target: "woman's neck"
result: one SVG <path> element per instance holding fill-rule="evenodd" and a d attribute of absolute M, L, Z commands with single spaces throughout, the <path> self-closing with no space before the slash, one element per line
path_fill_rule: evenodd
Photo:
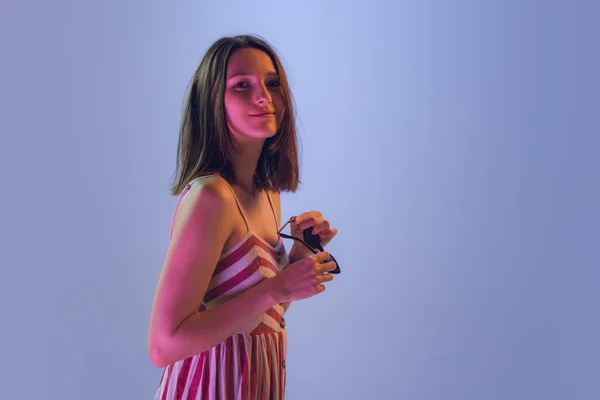
<path fill-rule="evenodd" d="M 258 161 L 264 145 L 264 140 L 255 142 L 246 143 L 240 144 L 240 149 L 232 160 L 232 165 L 236 180 L 235 184 L 240 187 L 252 197 L 254 197 L 257 193 L 254 176 L 256 172 Z"/>

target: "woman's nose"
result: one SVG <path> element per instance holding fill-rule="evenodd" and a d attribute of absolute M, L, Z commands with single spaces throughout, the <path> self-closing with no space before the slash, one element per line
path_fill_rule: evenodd
<path fill-rule="evenodd" d="M 262 84 L 255 86 L 256 88 L 255 101 L 260 104 L 271 103 L 272 99 L 271 100 L 271 95 L 269 91 L 264 84 Z"/>

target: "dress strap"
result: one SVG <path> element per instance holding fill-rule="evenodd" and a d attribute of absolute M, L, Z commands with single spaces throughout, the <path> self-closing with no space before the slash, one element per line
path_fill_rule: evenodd
<path fill-rule="evenodd" d="M 280 228 L 278 220 L 277 215 L 274 209 L 270 195 L 268 190 L 266 190 L 267 195 L 275 220 L 276 227 L 275 228 L 277 231 Z"/>
<path fill-rule="evenodd" d="M 190 189 L 192 185 L 192 184 L 201 179 L 205 177 L 203 176 L 194 179 L 187 183 L 179 195 L 176 202 L 175 209 L 173 213 L 170 230 L 169 235 L 170 239 L 171 237 L 172 239 L 173 227 L 179 206 L 182 200 L 185 195 Z"/>

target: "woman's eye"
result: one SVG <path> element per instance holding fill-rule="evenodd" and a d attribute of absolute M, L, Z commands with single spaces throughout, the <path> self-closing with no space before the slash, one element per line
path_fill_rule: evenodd
<path fill-rule="evenodd" d="M 243 82 L 239 82 L 234 85 L 235 88 L 245 88 L 249 87 L 249 84 L 247 82 L 241 81 Z"/>
<path fill-rule="evenodd" d="M 243 81 L 236 83 L 234 86 L 235 89 L 245 89 L 250 87 L 251 86 L 248 82 L 244 81 Z M 270 82 L 266 85 L 270 88 L 279 88 L 281 85 L 282 84 L 278 81 L 273 81 L 271 82 Z"/>

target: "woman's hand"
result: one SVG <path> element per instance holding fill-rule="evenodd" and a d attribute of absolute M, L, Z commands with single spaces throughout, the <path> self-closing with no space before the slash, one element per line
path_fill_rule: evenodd
<path fill-rule="evenodd" d="M 319 236 L 321 244 L 323 248 L 333 239 L 337 233 L 337 229 L 331 227 L 330 222 L 322 217 L 322 213 L 317 211 L 311 211 L 292 218 L 290 224 L 290 232 L 291 236 L 304 240 L 303 231 L 308 228 L 313 228 L 311 233 Z M 298 260 L 308 255 L 312 254 L 312 252 L 300 243 L 295 241 L 289 255 L 295 260 Z"/>
<path fill-rule="evenodd" d="M 334 270 L 337 265 L 333 262 L 327 262 L 330 256 L 328 252 L 320 252 L 316 254 L 311 254 L 289 265 L 282 271 L 270 279 L 271 289 L 275 295 L 278 303 L 282 303 L 300 300 L 311 297 L 324 291 L 325 287 L 322 283 L 331 281 L 335 275 L 327 273 Z"/>

